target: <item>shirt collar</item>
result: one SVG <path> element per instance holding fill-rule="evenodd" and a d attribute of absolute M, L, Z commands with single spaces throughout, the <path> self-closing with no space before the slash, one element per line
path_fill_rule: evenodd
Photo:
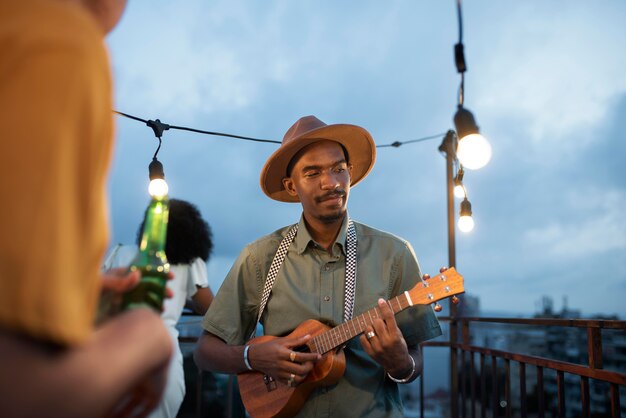
<path fill-rule="evenodd" d="M 303 214 L 301 217 L 298 226 L 298 231 L 295 240 L 297 251 L 300 256 L 308 247 L 310 243 L 312 245 L 317 245 L 311 236 L 306 226 Z M 334 243 L 333 246 L 334 249 L 337 244 L 344 255 L 346 255 L 345 244 L 347 236 L 348 222 L 349 217 L 347 212 Z"/>

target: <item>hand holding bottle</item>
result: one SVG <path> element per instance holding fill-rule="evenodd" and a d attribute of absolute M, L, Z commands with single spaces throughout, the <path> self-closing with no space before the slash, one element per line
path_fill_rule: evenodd
<path fill-rule="evenodd" d="M 138 271 L 129 271 L 129 267 L 120 267 L 110 269 L 102 273 L 101 278 L 101 294 L 98 311 L 98 317 L 96 322 L 100 323 L 104 320 L 120 312 L 121 310 L 123 295 L 138 285 L 141 279 L 141 273 Z M 165 297 L 170 298 L 174 295 L 170 288 L 165 288 Z M 167 274 L 167 280 L 171 280 L 174 276 L 171 272 Z"/>
<path fill-rule="evenodd" d="M 141 271 L 141 278 L 139 284 L 124 294 L 122 305 L 123 309 L 138 307 L 149 307 L 161 313 L 165 294 L 166 282 L 169 272 L 169 264 L 166 257 L 165 249 L 169 211 L 168 200 L 166 196 L 153 196 L 146 212 L 142 233 L 142 237 L 137 255 L 131 264 L 130 271 Z"/>

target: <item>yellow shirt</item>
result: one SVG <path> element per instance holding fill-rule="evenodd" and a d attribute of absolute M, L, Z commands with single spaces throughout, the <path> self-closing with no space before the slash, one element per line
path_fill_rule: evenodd
<path fill-rule="evenodd" d="M 61 344 L 75 344 L 85 340 L 91 331 L 100 289 L 99 267 L 108 238 L 107 206 L 105 194 L 106 180 L 112 145 L 111 80 L 107 54 L 103 42 L 104 34 L 87 12 L 67 2 L 47 0 L 0 1 L 0 178 L 0 328 Z"/>

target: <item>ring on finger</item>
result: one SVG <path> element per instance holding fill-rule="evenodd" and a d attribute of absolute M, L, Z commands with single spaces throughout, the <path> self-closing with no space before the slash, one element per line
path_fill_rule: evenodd
<path fill-rule="evenodd" d="M 370 340 L 374 337 L 375 337 L 376 333 L 375 335 L 374 331 L 369 331 L 368 333 L 367 331 L 366 337 L 369 341 Z"/>
<path fill-rule="evenodd" d="M 295 374 L 292 373 L 287 381 L 287 386 L 289 387 L 293 387 L 295 382 Z"/>
<path fill-rule="evenodd" d="M 289 357 L 289 358 L 291 362 L 295 362 L 296 360 L 296 354 L 297 356 L 296 352 L 292 351 L 291 350 Z"/>

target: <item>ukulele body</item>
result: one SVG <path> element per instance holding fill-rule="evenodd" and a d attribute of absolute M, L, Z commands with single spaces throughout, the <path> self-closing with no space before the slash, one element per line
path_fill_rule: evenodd
<path fill-rule="evenodd" d="M 305 380 L 295 387 L 289 387 L 283 382 L 274 380 L 260 372 L 254 371 L 240 373 L 237 377 L 242 400 L 246 409 L 252 418 L 281 417 L 292 417 L 298 413 L 306 401 L 310 393 L 316 388 L 336 384 L 344 374 L 346 364 L 345 353 L 339 348 L 324 354 L 314 367 Z M 299 325 L 288 337 L 300 337 L 308 334 L 314 337 L 328 331 L 330 327 L 315 320 L 307 320 Z M 279 337 L 267 336 L 261 336 L 251 340 L 248 344 L 252 345 L 268 341 Z M 309 352 L 315 352 L 314 348 L 307 346 Z"/>

